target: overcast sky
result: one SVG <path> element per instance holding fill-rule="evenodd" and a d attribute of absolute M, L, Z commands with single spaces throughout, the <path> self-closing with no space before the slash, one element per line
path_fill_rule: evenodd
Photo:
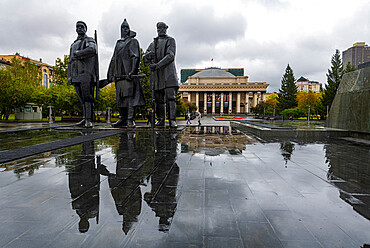
<path fill-rule="evenodd" d="M 54 65 L 55 59 L 69 53 L 70 44 L 76 39 L 75 24 L 78 20 L 86 21 L 88 28 L 87 35 L 92 37 L 96 29 L 98 33 L 98 40 L 101 78 L 105 78 L 107 69 L 116 41 L 120 36 L 120 26 L 125 17 L 128 21 L 132 30 L 136 31 L 140 46 L 145 50 L 156 35 L 156 22 L 163 21 L 169 25 L 168 34 L 176 39 L 177 45 L 176 65 L 178 70 L 188 68 L 203 68 L 212 66 L 211 58 L 214 59 L 213 66 L 225 68 L 230 67 L 243 67 L 250 82 L 266 82 L 270 85 L 267 91 L 272 92 L 279 90 L 282 76 L 288 63 L 292 68 L 296 78 L 303 76 L 311 80 L 326 83 L 326 74 L 330 66 L 330 60 L 336 49 L 342 51 L 352 46 L 353 42 L 362 41 L 370 44 L 370 0 L 364 0 L 212 0 L 207 1 L 193 0 L 162 0 L 158 1 L 138 0 L 106 0 L 102 1 L 92 0 L 1 0 L 0 17 L 0 54 L 11 55 L 16 52 L 33 59 L 42 58 L 44 62 Z"/>

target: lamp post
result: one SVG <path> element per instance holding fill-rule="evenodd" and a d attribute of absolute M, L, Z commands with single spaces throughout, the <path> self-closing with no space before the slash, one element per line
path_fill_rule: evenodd
<path fill-rule="evenodd" d="M 308 110 L 308 126 L 310 123 L 310 105 L 307 107 L 309 107 Z"/>
<path fill-rule="evenodd" d="M 112 108 L 111 107 L 107 107 L 107 123 L 110 124 L 111 122 L 111 110 Z"/>
<path fill-rule="evenodd" d="M 52 106 L 48 106 L 49 110 L 49 124 L 53 123 L 52 116 Z"/>

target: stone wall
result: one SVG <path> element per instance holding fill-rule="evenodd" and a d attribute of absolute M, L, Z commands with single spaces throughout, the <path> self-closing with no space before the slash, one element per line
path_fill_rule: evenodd
<path fill-rule="evenodd" d="M 326 124 L 327 127 L 343 129 L 358 132 L 370 133 L 370 67 L 351 72 L 344 75 L 337 91 L 337 93 L 332 104 Z"/>

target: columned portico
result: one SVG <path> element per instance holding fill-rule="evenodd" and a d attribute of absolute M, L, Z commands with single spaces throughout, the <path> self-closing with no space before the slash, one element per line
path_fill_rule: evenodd
<path fill-rule="evenodd" d="M 210 114 L 215 115 L 240 114 L 249 113 L 251 107 L 255 107 L 260 101 L 266 100 L 266 90 L 269 85 L 264 82 L 260 83 L 256 82 L 248 82 L 248 76 L 235 76 L 230 73 L 217 68 L 208 68 L 197 73 L 192 76 L 188 77 L 188 81 L 180 84 L 179 91 L 183 97 L 197 106 L 197 111 L 205 115 Z"/>

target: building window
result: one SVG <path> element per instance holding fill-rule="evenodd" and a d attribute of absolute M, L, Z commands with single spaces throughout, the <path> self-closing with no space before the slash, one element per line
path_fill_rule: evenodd
<path fill-rule="evenodd" d="M 43 74 L 43 85 L 46 89 L 47 87 L 47 75 L 45 74 Z"/>

